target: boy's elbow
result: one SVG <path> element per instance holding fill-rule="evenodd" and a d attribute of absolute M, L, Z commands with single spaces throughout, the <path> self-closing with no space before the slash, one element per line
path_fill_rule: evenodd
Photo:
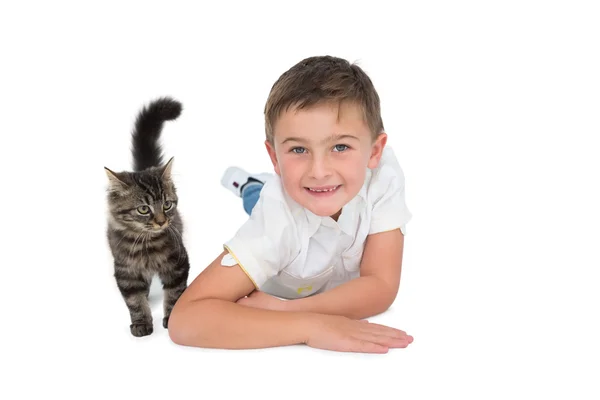
<path fill-rule="evenodd" d="M 188 346 L 191 344 L 191 327 L 186 323 L 185 312 L 186 304 L 177 304 L 173 309 L 169 318 L 168 329 L 168 335 L 172 342 L 179 345 Z"/>
<path fill-rule="evenodd" d="M 387 311 L 392 305 L 395 299 L 395 296 L 387 296 L 381 292 L 380 295 L 376 297 L 373 297 L 371 301 L 362 303 L 360 307 L 352 311 L 346 316 L 353 319 L 362 319 L 367 318 L 381 314 Z"/>
<path fill-rule="evenodd" d="M 184 346 L 201 347 L 205 347 L 214 333 L 207 327 L 211 326 L 210 322 L 210 316 L 216 314 L 210 311 L 211 305 L 209 300 L 192 300 L 184 302 L 177 302 L 172 311 L 169 319 L 168 330 L 169 337 L 173 343 Z"/>
<path fill-rule="evenodd" d="M 383 280 L 379 280 L 379 283 L 376 297 L 376 313 L 379 314 L 383 313 L 389 309 L 392 305 L 397 297 L 399 286 L 398 284 L 390 284 Z"/>
<path fill-rule="evenodd" d="M 395 296 L 391 297 L 389 297 L 385 299 L 382 303 L 380 308 L 381 308 L 379 312 L 380 314 L 385 312 L 389 310 L 393 303 L 395 299 Z"/>
<path fill-rule="evenodd" d="M 387 311 L 388 311 L 391 306 L 393 302 L 393 300 L 391 301 L 387 298 L 382 298 L 373 305 L 371 310 L 370 311 L 368 316 L 363 316 L 363 318 L 367 318 L 368 317 L 377 315 L 382 314 Z"/>

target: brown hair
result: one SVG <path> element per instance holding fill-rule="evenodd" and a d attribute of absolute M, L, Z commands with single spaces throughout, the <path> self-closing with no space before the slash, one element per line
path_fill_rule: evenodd
<path fill-rule="evenodd" d="M 329 56 L 317 56 L 304 59 L 282 74 L 272 87 L 265 106 L 265 131 L 267 140 L 272 143 L 274 138 L 273 128 L 278 117 L 290 108 L 303 109 L 325 102 L 332 102 L 340 104 L 344 102 L 353 102 L 362 108 L 365 120 L 371 131 L 373 139 L 377 137 L 384 129 L 380 111 L 380 99 L 371 80 L 365 72 L 358 66 L 340 58 Z"/>

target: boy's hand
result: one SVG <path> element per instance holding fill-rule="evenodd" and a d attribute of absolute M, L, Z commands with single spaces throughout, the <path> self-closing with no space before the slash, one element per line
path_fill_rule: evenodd
<path fill-rule="evenodd" d="M 320 349 L 344 352 L 377 353 L 387 353 L 390 348 L 404 348 L 413 342 L 413 337 L 401 330 L 378 324 L 370 323 L 365 320 L 355 320 L 343 316 L 319 314 L 313 314 L 308 325 L 306 344 L 311 347 Z M 255 290 L 246 297 L 239 299 L 236 303 L 251 307 L 269 310 L 285 311 L 286 301 L 260 291 Z"/>
<path fill-rule="evenodd" d="M 285 301 L 278 298 L 257 290 L 255 290 L 246 297 L 239 299 L 236 303 L 243 305 L 267 310 L 284 311 Z"/>
<path fill-rule="evenodd" d="M 406 348 L 409 344 L 413 342 L 413 337 L 400 330 L 382 325 L 371 323 L 365 320 L 354 320 L 343 316 L 325 315 L 316 315 L 308 336 L 306 344 L 311 347 L 328 350 L 347 352 L 374 353 L 387 353 L 390 348 Z"/>

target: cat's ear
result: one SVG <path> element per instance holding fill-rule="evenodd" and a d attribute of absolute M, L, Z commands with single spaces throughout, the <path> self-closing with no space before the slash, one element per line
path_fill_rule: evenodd
<path fill-rule="evenodd" d="M 172 166 L 174 158 L 175 157 L 171 157 L 171 159 L 167 162 L 165 166 L 162 167 L 162 169 L 161 178 L 164 179 L 169 180 L 171 177 Z"/>
<path fill-rule="evenodd" d="M 123 181 L 119 176 L 119 174 L 114 172 L 106 167 L 104 167 L 106 173 L 110 183 L 112 187 L 119 187 L 124 188 L 128 187 L 128 184 Z"/>

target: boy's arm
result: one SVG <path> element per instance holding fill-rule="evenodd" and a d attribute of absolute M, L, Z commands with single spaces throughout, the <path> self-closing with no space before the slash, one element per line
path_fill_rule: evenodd
<path fill-rule="evenodd" d="M 307 341 L 307 323 L 309 315 L 305 313 L 287 313 L 247 308 L 234 303 L 235 301 L 254 290 L 253 283 L 239 266 L 225 267 L 221 265 L 221 259 L 226 254 L 225 250 L 191 283 L 178 300 L 173 309 L 169 321 L 169 334 L 174 343 L 190 346 L 228 348 L 256 348 L 296 344 Z"/>
<path fill-rule="evenodd" d="M 395 299 L 399 288 L 401 272 L 404 242 L 404 236 L 399 228 L 395 230 L 374 234 L 367 237 L 360 267 L 360 277 L 352 280 L 325 292 L 305 298 L 285 301 L 281 305 L 282 309 L 289 311 L 300 311 L 339 315 L 357 319 L 366 318 L 383 312 L 389 308 Z"/>
<path fill-rule="evenodd" d="M 357 321 L 342 317 L 308 312 L 287 312 L 266 310 L 236 304 L 236 301 L 254 290 L 253 282 L 238 265 L 231 267 L 223 267 L 220 263 L 225 251 L 195 279 L 181 296 L 174 307 L 169 320 L 169 335 L 172 341 L 181 345 L 200 347 L 235 349 L 262 348 L 304 343 L 312 347 L 331 350 L 382 353 L 393 347 L 406 347 L 413 339 L 404 332 L 390 327 Z"/>

